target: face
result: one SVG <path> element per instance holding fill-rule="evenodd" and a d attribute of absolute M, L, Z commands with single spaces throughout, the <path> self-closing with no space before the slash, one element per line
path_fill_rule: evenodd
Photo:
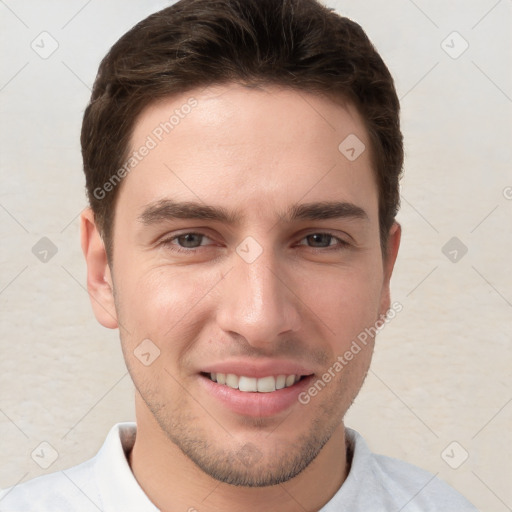
<path fill-rule="evenodd" d="M 252 486 L 273 485 L 287 480 L 304 470 L 342 426 L 343 417 L 363 383 L 373 351 L 373 338 L 341 369 L 335 364 L 361 332 L 372 326 L 389 307 L 389 280 L 399 243 L 398 224 L 391 229 L 388 258 L 383 260 L 379 241 L 378 192 L 371 164 L 370 145 L 363 121 L 354 107 L 314 95 L 282 88 L 250 89 L 232 84 L 187 92 L 149 107 L 137 120 L 131 142 L 131 150 L 152 146 L 125 177 L 116 203 L 112 271 L 106 276 L 116 303 L 109 319 L 96 307 L 98 319 L 110 327 L 119 325 L 124 356 L 137 391 L 137 419 L 152 421 L 163 434 L 206 473 L 226 483 Z M 351 147 L 338 147 L 350 135 Z"/>

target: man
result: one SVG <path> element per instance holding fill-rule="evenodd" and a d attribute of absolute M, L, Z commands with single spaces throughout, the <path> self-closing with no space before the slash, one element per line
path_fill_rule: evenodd
<path fill-rule="evenodd" d="M 345 427 L 342 419 L 360 389 L 369 367 L 377 329 L 397 304 L 391 305 L 389 284 L 400 241 L 400 227 L 395 220 L 399 202 L 398 185 L 403 160 L 398 101 L 391 75 L 360 27 L 312 0 L 183 0 L 139 23 L 116 43 L 101 64 L 84 120 L 81 140 L 90 208 L 81 215 L 82 245 L 88 268 L 87 283 L 95 316 L 104 327 L 119 328 L 123 352 L 135 389 L 137 424 L 116 424 L 97 456 L 81 465 L 25 483 L 0 494 L 0 510 L 47 511 L 261 511 L 475 511 L 465 499 L 433 476 L 404 462 L 372 454 L 359 434 Z"/>

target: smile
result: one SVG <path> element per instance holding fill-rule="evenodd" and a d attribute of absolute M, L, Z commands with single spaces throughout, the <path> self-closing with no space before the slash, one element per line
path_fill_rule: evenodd
<path fill-rule="evenodd" d="M 301 380 L 302 376 L 293 374 L 289 375 L 267 376 L 259 378 L 243 376 L 239 376 L 234 374 L 216 373 L 208 373 L 205 375 L 218 384 L 228 386 L 229 388 L 236 389 L 243 392 L 251 392 L 268 393 L 293 386 L 297 382 Z"/>

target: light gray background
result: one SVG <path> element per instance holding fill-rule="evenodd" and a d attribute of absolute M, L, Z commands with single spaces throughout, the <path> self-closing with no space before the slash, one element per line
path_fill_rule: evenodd
<path fill-rule="evenodd" d="M 373 366 L 362 391 L 347 418 L 347 424 L 361 432 L 375 451 L 410 461 L 444 478 L 485 512 L 512 511 L 512 347 L 512 274 L 510 266 L 512 247 L 512 75 L 512 0 L 325 1 L 363 26 L 392 71 L 402 103 L 406 158 L 399 218 L 404 236 L 392 283 L 393 299 L 403 303 L 403 310 L 379 335 Z M 104 329 L 94 320 L 85 286 L 85 267 L 79 246 L 78 215 L 86 204 L 79 146 L 81 118 L 100 59 L 117 39 L 141 18 L 169 4 L 164 1 L 107 0 L 26 1 L 0 0 L 1 68 L 0 72 L 1 166 L 0 213 L 0 319 L 1 325 L 0 392 L 0 488 L 73 465 L 95 454 L 114 422 L 134 419 L 132 385 L 121 356 L 117 332 Z M 59 251 L 46 262 L 40 261 L 31 250 L 42 237 L 48 237 Z M 441 250 L 455 236 L 469 251 L 453 263 Z M 47 31 L 60 47 L 45 60 L 30 46 L 48 51 L 52 42 L 40 32 Z M 46 470 L 37 465 L 51 462 L 51 450 L 43 447 L 46 458 L 36 456 L 43 441 L 55 448 L 57 459 Z M 452 32 L 457 31 L 470 47 L 455 59 L 465 42 Z"/>

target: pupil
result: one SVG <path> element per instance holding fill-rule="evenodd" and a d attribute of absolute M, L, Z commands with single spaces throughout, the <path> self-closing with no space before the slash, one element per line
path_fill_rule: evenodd
<path fill-rule="evenodd" d="M 199 236 L 195 234 L 187 234 L 180 237 L 182 242 L 184 240 L 185 240 L 184 243 L 181 244 L 184 245 L 187 247 L 194 246 L 194 237 L 195 237 Z"/>
<path fill-rule="evenodd" d="M 330 236 L 331 235 L 323 234 L 313 234 L 315 235 L 310 235 L 310 238 L 313 239 L 313 244 L 318 243 L 322 244 L 322 239 L 323 241 L 323 242 L 327 242 L 327 245 L 330 245 L 328 244 Z"/>

